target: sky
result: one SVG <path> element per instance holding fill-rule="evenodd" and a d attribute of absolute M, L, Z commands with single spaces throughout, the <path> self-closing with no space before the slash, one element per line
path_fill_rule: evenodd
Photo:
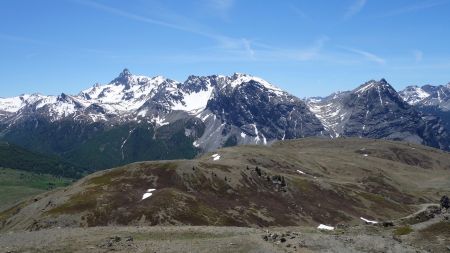
<path fill-rule="evenodd" d="M 0 0 L 0 97 L 7 97 L 36 92 L 55 95 L 62 93 L 75 94 L 97 83 L 107 83 L 116 77 L 126 67 L 134 74 L 150 76 L 160 75 L 182 82 L 190 75 L 232 74 L 236 72 L 258 76 L 299 97 L 325 96 L 335 91 L 350 90 L 369 80 L 385 78 L 398 90 L 408 85 L 445 84 L 450 83 L 450 0 L 220 0 Z"/>

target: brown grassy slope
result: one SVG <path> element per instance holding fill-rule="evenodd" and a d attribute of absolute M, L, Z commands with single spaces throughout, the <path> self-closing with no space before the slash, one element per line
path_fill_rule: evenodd
<path fill-rule="evenodd" d="M 354 223 L 359 222 L 359 217 L 381 220 L 394 218 L 409 214 L 417 204 L 437 201 L 442 194 L 450 191 L 450 154 L 427 147 L 397 142 L 352 138 L 332 140 L 308 138 L 299 140 L 275 143 L 271 147 L 259 146 L 242 146 L 222 149 L 202 156 L 193 160 L 183 160 L 136 163 L 114 169 L 96 173 L 85 178 L 66 189 L 39 196 L 38 200 L 19 205 L 0 214 L 0 226 L 4 229 L 36 229 L 59 226 L 136 225 L 177 224 L 229 226 L 261 226 L 316 225 L 320 223 L 334 225 L 344 222 Z M 150 188 L 157 189 L 149 199 L 141 200 L 143 193 Z M 220 160 L 214 161 L 211 156 L 215 152 L 221 156 Z"/>

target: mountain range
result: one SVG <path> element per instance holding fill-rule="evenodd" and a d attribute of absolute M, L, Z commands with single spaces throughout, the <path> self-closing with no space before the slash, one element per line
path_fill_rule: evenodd
<path fill-rule="evenodd" d="M 327 138 L 346 137 L 363 137 L 380 139 L 401 140 L 450 150 L 450 138 L 447 131 L 450 124 L 449 86 L 410 86 L 398 93 L 386 80 L 368 82 L 351 91 L 339 92 L 323 98 L 310 98 L 303 100 L 279 88 L 260 78 L 245 74 L 201 76 L 190 76 L 182 83 L 161 76 L 151 77 L 133 75 L 126 68 L 108 84 L 97 84 L 75 95 L 61 94 L 57 96 L 47 96 L 39 94 L 23 95 L 10 98 L 0 98 L 0 139 L 34 151 L 59 156 L 70 162 L 90 170 L 104 169 L 136 161 L 187 158 L 222 147 L 246 144 L 270 144 L 277 140 L 292 139 L 315 136 Z"/>

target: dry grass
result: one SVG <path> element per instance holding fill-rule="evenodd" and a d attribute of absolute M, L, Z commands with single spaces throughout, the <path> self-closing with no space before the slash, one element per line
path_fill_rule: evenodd
<path fill-rule="evenodd" d="M 36 211 L 35 219 L 51 223 L 57 217 L 68 215 L 75 219 L 77 214 L 86 213 L 80 216 L 90 226 L 117 224 L 122 225 L 147 224 L 174 224 L 242 226 L 306 225 L 349 223 L 360 223 L 359 217 L 372 217 L 378 220 L 391 219 L 409 214 L 413 209 L 412 205 L 439 198 L 438 192 L 450 190 L 450 186 L 446 182 L 450 181 L 450 157 L 447 153 L 426 147 L 396 142 L 350 138 L 330 140 L 308 138 L 299 140 L 276 143 L 271 147 L 257 146 L 242 146 L 222 149 L 214 152 L 221 155 L 220 160 L 214 162 L 209 153 L 190 161 L 186 160 L 136 163 L 92 175 L 72 187 L 73 191 L 57 193 L 68 200 L 45 212 Z M 156 189 L 152 197 L 142 201 L 142 194 L 149 188 Z M 273 181 L 274 177 L 283 177 L 287 185 L 281 186 Z M 258 166 L 260 173 L 254 169 Z"/>
<path fill-rule="evenodd" d="M 398 236 L 407 235 L 414 231 L 410 226 L 402 226 L 404 227 L 399 227 L 395 229 L 393 233 Z"/>

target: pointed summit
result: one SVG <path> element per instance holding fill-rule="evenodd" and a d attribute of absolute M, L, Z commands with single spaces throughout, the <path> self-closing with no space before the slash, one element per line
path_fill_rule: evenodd
<path fill-rule="evenodd" d="M 132 75 L 130 71 L 128 70 L 130 69 L 124 68 L 123 70 L 119 75 L 119 77 L 128 77 Z"/>
<path fill-rule="evenodd" d="M 132 76 L 131 72 L 126 68 L 119 74 L 119 76 L 118 77 L 111 81 L 111 84 L 121 85 L 125 85 L 125 86 L 128 90 L 131 84 Z"/>
<path fill-rule="evenodd" d="M 390 92 L 395 92 L 395 90 L 383 77 L 380 81 L 372 80 L 369 81 L 361 85 L 357 88 L 354 91 L 354 92 L 359 94 L 364 93 L 371 90 L 375 89 L 380 90 L 386 90 Z"/>

